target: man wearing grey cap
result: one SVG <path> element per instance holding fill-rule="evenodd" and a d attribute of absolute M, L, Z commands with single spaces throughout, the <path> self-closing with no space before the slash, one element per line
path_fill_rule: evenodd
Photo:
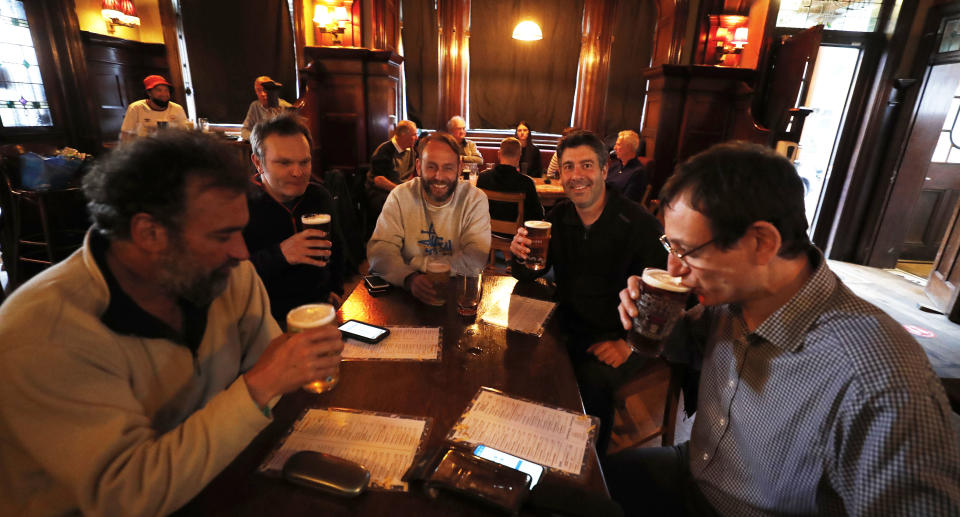
<path fill-rule="evenodd" d="M 279 90 L 283 85 L 267 76 L 261 76 L 255 79 L 255 91 L 258 98 L 250 103 L 240 134 L 243 140 L 248 140 L 254 126 L 259 123 L 270 119 L 293 107 L 289 102 L 279 98 Z"/>

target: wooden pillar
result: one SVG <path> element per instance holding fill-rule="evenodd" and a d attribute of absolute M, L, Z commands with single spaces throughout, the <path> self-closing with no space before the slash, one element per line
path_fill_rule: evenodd
<path fill-rule="evenodd" d="M 467 117 L 469 87 L 468 75 L 469 69 L 469 37 L 471 0 L 437 0 L 438 32 L 439 42 L 438 46 L 439 104 L 437 128 L 445 128 L 447 120 L 456 115 Z"/>
<path fill-rule="evenodd" d="M 170 75 L 169 80 L 174 87 L 173 91 L 172 100 L 187 109 L 185 84 L 183 78 L 183 66 L 180 59 L 180 39 L 178 35 L 178 15 L 175 11 L 171 1 L 159 1 L 158 6 L 162 28 L 162 34 L 166 51 L 166 59 Z"/>
<path fill-rule="evenodd" d="M 577 83 L 573 111 L 573 126 L 596 131 L 602 128 L 609 78 L 610 59 L 612 50 L 615 15 L 618 0 L 585 0 L 582 24 L 582 42 L 578 66 Z"/>

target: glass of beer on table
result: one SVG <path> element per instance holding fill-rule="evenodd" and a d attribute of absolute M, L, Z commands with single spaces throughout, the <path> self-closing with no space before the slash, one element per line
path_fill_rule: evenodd
<path fill-rule="evenodd" d="M 545 268 L 549 245 L 551 228 L 552 226 L 550 222 L 535 220 L 525 221 L 524 226 L 527 232 L 527 238 L 531 241 L 528 245 L 530 251 L 526 259 L 523 261 L 527 268 L 536 271 L 541 270 Z"/>
<path fill-rule="evenodd" d="M 336 310 L 331 304 L 307 304 L 295 308 L 287 313 L 287 331 L 292 334 L 301 332 L 305 330 L 321 327 L 335 322 L 336 316 Z M 339 380 L 339 363 L 336 373 L 324 379 L 318 379 L 304 386 L 303 390 L 319 394 L 332 390 L 337 384 Z"/>
<path fill-rule="evenodd" d="M 306 214 L 301 217 L 301 222 L 304 230 L 309 229 L 313 229 L 322 231 L 326 234 L 323 239 L 331 241 L 331 218 L 330 214 L 322 213 L 315 213 L 311 214 Z M 315 259 L 326 261 L 329 257 L 316 256 Z M 311 240 L 321 240 L 318 238 L 311 238 Z"/>
<path fill-rule="evenodd" d="M 456 276 L 457 308 L 458 314 L 465 316 L 472 316 L 476 315 L 478 306 L 482 295 L 482 272 L 479 270 L 463 275 Z"/>
<path fill-rule="evenodd" d="M 639 296 L 635 302 L 639 314 L 632 319 L 632 327 L 628 335 L 629 341 L 634 350 L 643 355 L 656 356 L 662 352 L 664 341 L 684 312 L 689 292 L 689 288 L 680 284 L 680 278 L 671 276 L 664 269 L 646 268 L 641 277 Z"/>
<path fill-rule="evenodd" d="M 427 302 L 428 304 L 436 306 L 441 306 L 445 304 L 450 280 L 450 263 L 440 257 L 434 256 L 428 256 L 425 265 L 425 274 L 432 284 L 437 296 L 435 299 Z"/>

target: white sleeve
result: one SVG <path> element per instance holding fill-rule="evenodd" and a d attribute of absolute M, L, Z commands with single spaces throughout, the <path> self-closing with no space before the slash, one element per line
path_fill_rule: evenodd
<path fill-rule="evenodd" d="M 367 253 L 370 271 L 378 273 L 391 283 L 402 287 L 407 276 L 420 269 L 413 264 L 406 264 L 401 253 L 404 245 L 405 229 L 398 196 L 399 190 L 395 188 L 387 197 L 373 233 L 367 247 Z"/>
<path fill-rule="evenodd" d="M 481 270 L 485 267 L 488 258 L 491 242 L 491 234 L 489 210 L 487 198 L 478 189 L 472 188 L 464 202 L 465 206 L 461 223 L 460 249 L 456 250 L 451 258 L 451 268 L 455 273 L 462 274 L 474 273 Z"/>
<path fill-rule="evenodd" d="M 125 133 L 131 135 L 136 135 L 138 123 L 139 123 L 139 113 L 135 108 L 135 104 L 131 103 L 128 107 L 120 129 L 121 135 Z"/>

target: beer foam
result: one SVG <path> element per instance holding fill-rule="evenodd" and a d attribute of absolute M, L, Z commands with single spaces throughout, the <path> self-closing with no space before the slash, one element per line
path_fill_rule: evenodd
<path fill-rule="evenodd" d="M 538 220 L 528 220 L 530 221 L 525 221 L 524 225 L 528 228 L 539 229 L 544 230 L 549 229 L 553 226 L 550 222 Z"/>
<path fill-rule="evenodd" d="M 302 223 L 309 225 L 317 225 L 329 223 L 331 220 L 331 216 L 328 214 L 312 214 L 308 215 L 303 215 L 301 219 Z"/>
<path fill-rule="evenodd" d="M 425 268 L 427 273 L 448 273 L 450 270 L 450 266 L 448 263 L 441 261 L 432 261 L 428 260 Z"/>
<path fill-rule="evenodd" d="M 689 292 L 690 288 L 682 285 L 680 277 L 673 277 L 665 270 L 653 268 L 646 268 L 643 273 L 642 278 L 643 282 L 653 287 L 669 291 L 681 293 Z"/>
<path fill-rule="evenodd" d="M 332 305 L 328 304 L 308 304 L 297 307 L 291 310 L 287 315 L 288 326 L 292 325 L 301 328 L 310 328 L 319 327 L 331 323 L 334 319 L 336 315 L 336 311 Z"/>

